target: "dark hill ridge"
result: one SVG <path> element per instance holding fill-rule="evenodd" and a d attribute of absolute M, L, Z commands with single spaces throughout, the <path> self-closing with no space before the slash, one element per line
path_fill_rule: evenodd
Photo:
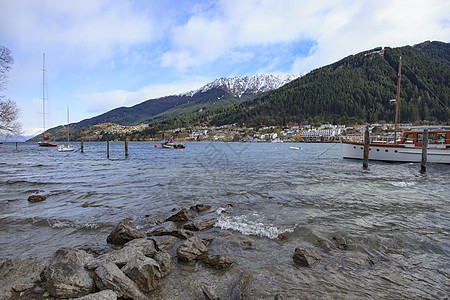
<path fill-rule="evenodd" d="M 225 78 L 220 78 L 204 86 L 197 90 L 188 92 L 182 94 L 147 100 L 139 104 L 129 107 L 120 107 L 107 112 L 95 117 L 71 124 L 71 134 L 74 139 L 79 138 L 80 131 L 94 125 L 109 123 L 113 123 L 126 126 L 145 124 L 177 116 L 201 112 L 214 108 L 231 105 L 245 100 L 267 91 L 273 90 L 294 79 L 300 76 L 295 74 L 279 75 L 256 74 L 252 76 Z M 58 126 L 47 131 L 48 135 L 51 135 L 53 139 L 58 140 L 63 138 L 64 131 L 62 126 Z"/>
<path fill-rule="evenodd" d="M 394 121 L 395 108 L 388 100 L 396 98 L 399 57 L 402 56 L 402 71 L 400 101 L 400 122 L 423 122 L 448 123 L 450 119 L 450 91 L 449 44 L 440 42 L 426 42 L 418 45 L 395 48 L 385 48 L 381 51 L 367 51 L 347 57 L 335 63 L 319 68 L 300 78 L 289 83 L 278 89 L 265 93 L 246 101 L 227 107 L 215 109 L 206 113 L 180 116 L 155 123 L 156 128 L 171 128 L 190 125 L 222 125 L 235 123 L 248 126 L 278 125 L 331 122 L 335 124 L 351 124 L 369 122 Z"/>

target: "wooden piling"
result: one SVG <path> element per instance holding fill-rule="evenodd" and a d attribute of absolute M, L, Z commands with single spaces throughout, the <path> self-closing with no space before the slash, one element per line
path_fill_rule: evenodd
<path fill-rule="evenodd" d="M 108 160 L 110 156 L 109 153 L 109 140 L 107 140 L 107 156 Z"/>
<path fill-rule="evenodd" d="M 128 156 L 128 142 L 125 138 L 125 156 Z"/>
<path fill-rule="evenodd" d="M 421 167 L 421 171 L 422 173 L 426 172 L 427 164 L 427 157 L 428 139 L 428 129 L 424 129 L 422 140 L 422 154 Z"/>
<path fill-rule="evenodd" d="M 18 150 L 18 142 L 16 142 L 16 150 Z"/>
<path fill-rule="evenodd" d="M 369 145 L 370 141 L 369 132 L 369 126 L 367 125 L 366 127 L 364 139 L 364 144 L 363 161 L 363 168 L 368 168 L 369 156 Z"/>
<path fill-rule="evenodd" d="M 84 142 L 82 139 L 81 144 L 81 153 L 84 153 Z"/>

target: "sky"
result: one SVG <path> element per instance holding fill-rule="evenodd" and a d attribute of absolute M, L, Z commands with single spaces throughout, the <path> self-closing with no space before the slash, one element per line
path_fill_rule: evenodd
<path fill-rule="evenodd" d="M 67 123 L 67 107 L 70 107 L 70 123 L 96 116 L 117 107 L 134 105 L 147 100 L 194 90 L 220 77 L 249 76 L 258 73 L 273 74 L 300 73 L 304 74 L 353 54 L 380 46 L 397 47 L 416 44 L 428 40 L 450 42 L 450 0 L 314 0 L 123 0 L 119 1 L 101 0 L 0 0 L 0 44 L 10 49 L 15 61 L 9 74 L 6 89 L 0 93 L 8 99 L 14 100 L 21 110 L 20 118 L 25 136 L 36 134 L 43 130 L 43 53 L 45 53 L 46 129 Z"/>

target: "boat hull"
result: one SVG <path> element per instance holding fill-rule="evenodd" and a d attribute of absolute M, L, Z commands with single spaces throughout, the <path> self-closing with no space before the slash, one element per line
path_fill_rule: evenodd
<path fill-rule="evenodd" d="M 71 145 L 62 145 L 60 146 L 56 149 L 60 152 L 69 152 L 74 151 L 74 147 Z"/>
<path fill-rule="evenodd" d="M 421 162 L 422 158 L 422 149 L 417 147 L 408 147 L 403 145 L 385 144 L 375 144 L 371 143 L 369 147 L 369 160 L 378 161 L 390 162 L 413 163 Z M 342 148 L 343 158 L 352 159 L 363 159 L 364 143 L 344 141 L 342 143 Z M 429 147 L 427 151 L 427 162 L 433 163 L 450 164 L 450 148 L 441 148 Z"/>
<path fill-rule="evenodd" d="M 57 147 L 59 143 L 47 142 L 38 142 L 39 146 L 42 147 Z"/>

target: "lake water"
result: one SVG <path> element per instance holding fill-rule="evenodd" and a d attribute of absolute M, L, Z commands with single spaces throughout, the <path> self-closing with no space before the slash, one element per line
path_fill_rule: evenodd
<path fill-rule="evenodd" d="M 60 247 L 87 244 L 105 244 L 107 235 L 119 221 L 129 218 L 144 232 L 151 228 L 152 220 L 173 214 L 172 210 L 201 203 L 213 205 L 221 214 L 215 227 L 225 229 L 237 236 L 250 237 L 256 244 L 248 247 L 211 246 L 217 252 L 222 251 L 236 260 L 236 264 L 253 274 L 246 291 L 252 298 L 271 299 L 279 292 L 287 298 L 445 298 L 449 293 L 450 263 L 449 215 L 450 184 L 450 166 L 429 164 L 426 174 L 420 173 L 420 164 L 391 164 L 371 162 L 367 170 L 362 169 L 362 161 L 342 160 L 340 144 L 240 143 L 187 143 L 184 150 L 163 149 L 150 142 L 129 142 L 129 157 L 124 157 L 124 142 L 110 142 L 110 159 L 106 159 L 106 142 L 86 142 L 85 152 L 60 153 L 54 148 L 42 148 L 33 143 L 12 143 L 0 144 L 0 263 L 11 257 L 27 258 L 36 256 L 43 260 L 48 258 Z M 310 269 L 295 267 L 291 257 L 296 247 L 315 249 L 322 259 Z M 347 239 L 348 249 L 325 252 L 316 246 L 318 239 L 330 241 L 334 235 Z M 28 203 L 28 196 L 40 191 L 48 196 L 44 202 Z M 190 283 L 200 281 L 208 273 L 196 265 L 197 275 L 190 275 Z M 277 236 L 284 232 L 290 233 L 287 239 L 278 241 Z M 186 298 L 197 296 L 193 292 L 186 291 Z M 291 150 L 289 146 L 301 146 L 303 150 Z M 172 276 L 187 276 L 181 272 Z"/>

